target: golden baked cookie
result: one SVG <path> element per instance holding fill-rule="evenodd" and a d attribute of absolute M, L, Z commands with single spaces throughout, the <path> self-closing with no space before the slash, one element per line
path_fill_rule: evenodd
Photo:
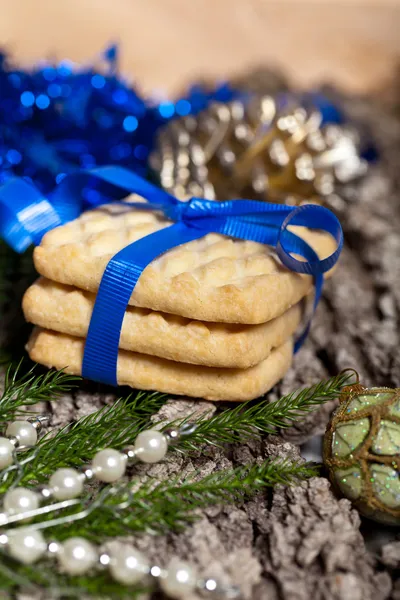
<path fill-rule="evenodd" d="M 129 306 L 125 314 L 119 345 L 121 349 L 138 352 L 176 361 L 208 366 L 232 368 L 247 368 L 256 364 L 267 358 L 272 349 L 284 343 L 297 329 L 301 319 L 301 306 L 297 304 L 278 317 L 268 322 L 257 325 L 244 325 L 196 321 L 177 316 Z M 23 301 L 23 310 L 27 321 L 44 328 L 79 337 L 86 337 L 95 299 L 94 294 L 41 278 L 26 291 Z"/>
<path fill-rule="evenodd" d="M 203 238 L 183 245 L 167 252 L 151 263 L 143 272 L 129 302 L 132 305 L 203 321 L 249 324 L 256 324 L 266 322 L 282 314 L 306 295 L 312 287 L 312 276 L 296 274 L 283 267 L 272 249 L 256 242 L 233 239 L 216 234 L 208 234 Z M 39 273 L 49 279 L 95 293 L 99 286 L 105 267 L 113 255 L 129 244 L 170 224 L 164 217 L 152 212 L 128 209 L 124 205 L 111 204 L 82 214 L 78 219 L 47 233 L 34 253 L 35 267 Z M 299 227 L 293 229 L 313 247 L 321 258 L 328 256 L 336 249 L 336 241 L 328 234 Z"/>
<path fill-rule="evenodd" d="M 257 398 L 272 388 L 284 375 L 291 365 L 293 349 L 292 341 L 290 340 L 277 348 L 262 362 L 248 369 L 229 369 L 190 365 L 123 350 L 119 350 L 117 373 L 118 384 L 146 390 L 155 390 L 176 395 L 182 395 L 216 401 L 243 401 Z M 84 347 L 83 339 L 35 327 L 27 345 L 27 350 L 32 360 L 51 368 L 62 369 L 71 374 L 81 374 L 81 370 Z"/>

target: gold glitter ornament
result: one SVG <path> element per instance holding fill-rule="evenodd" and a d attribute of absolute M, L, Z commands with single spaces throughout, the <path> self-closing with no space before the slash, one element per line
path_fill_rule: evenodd
<path fill-rule="evenodd" d="M 241 197 L 269 201 L 299 204 L 304 201 L 320 201 L 334 193 L 338 184 L 346 182 L 362 174 L 366 168 L 366 163 L 359 157 L 356 132 L 348 127 L 333 125 L 322 126 L 322 116 L 317 109 L 300 106 L 293 101 L 283 109 L 271 95 L 254 95 L 245 101 L 236 100 L 226 103 L 215 102 L 196 116 L 188 116 L 172 121 L 160 132 L 155 149 L 150 159 L 151 166 L 159 176 L 161 185 L 182 200 L 194 196 L 221 200 Z"/>
<path fill-rule="evenodd" d="M 400 388 L 365 388 L 359 383 L 343 388 L 340 400 L 340 404 L 328 425 L 324 440 L 324 462 L 328 469 L 331 482 L 335 489 L 352 501 L 361 514 L 380 522 L 393 525 L 400 525 L 400 481 L 399 477 L 400 461 Z"/>

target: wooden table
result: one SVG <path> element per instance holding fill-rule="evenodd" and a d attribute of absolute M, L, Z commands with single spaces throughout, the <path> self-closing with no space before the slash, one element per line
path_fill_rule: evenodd
<path fill-rule="evenodd" d="M 313 1 L 285 0 L 276 1 L 256 0 L 0 0 L 0 43 L 7 46 L 19 59 L 32 60 L 47 56 L 68 57 L 77 61 L 89 60 L 112 40 L 121 43 L 122 71 L 135 78 L 147 91 L 162 90 L 171 93 L 178 90 L 185 82 L 201 75 L 224 77 L 256 63 L 269 62 L 286 68 L 300 83 L 307 85 L 317 80 L 333 79 L 345 87 L 356 90 L 376 88 L 388 78 L 400 55 L 400 0 L 317 0 Z"/>

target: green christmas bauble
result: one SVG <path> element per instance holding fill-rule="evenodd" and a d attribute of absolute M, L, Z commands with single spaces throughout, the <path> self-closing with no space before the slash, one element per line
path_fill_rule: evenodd
<path fill-rule="evenodd" d="M 380 388 L 367 389 L 357 384 L 343 389 L 340 399 L 340 404 L 328 425 L 324 440 L 324 461 L 328 469 L 331 482 L 335 489 L 347 498 L 351 500 L 360 513 L 377 521 L 393 525 L 400 525 L 400 389 Z"/>

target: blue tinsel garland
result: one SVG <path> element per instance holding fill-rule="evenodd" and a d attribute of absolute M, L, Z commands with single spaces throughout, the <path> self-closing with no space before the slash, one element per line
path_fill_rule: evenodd
<path fill-rule="evenodd" d="M 226 83 L 209 93 L 200 86 L 193 86 L 186 97 L 173 102 L 162 102 L 156 105 L 144 99 L 117 71 L 117 48 L 113 45 L 100 56 L 102 65 L 78 68 L 64 61 L 56 65 L 46 63 L 27 70 L 17 69 L 9 63 L 5 54 L 0 54 L 0 185 L 13 176 L 21 176 L 34 183 L 44 193 L 48 192 L 68 173 L 80 168 L 90 168 L 110 163 L 126 167 L 142 174 L 146 174 L 148 157 L 152 147 L 156 131 L 172 117 L 198 113 L 213 99 L 224 101 L 232 98 L 234 93 Z"/>

